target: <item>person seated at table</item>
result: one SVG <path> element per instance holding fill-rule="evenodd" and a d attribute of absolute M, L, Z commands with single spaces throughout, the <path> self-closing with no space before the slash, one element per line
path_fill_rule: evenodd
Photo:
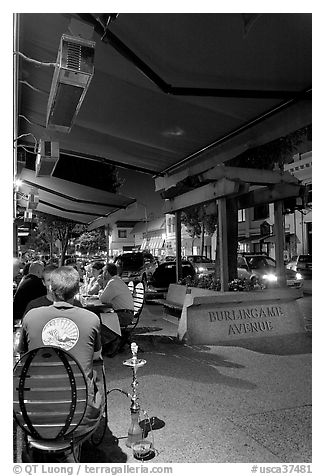
<path fill-rule="evenodd" d="M 104 264 L 100 262 L 96 262 L 91 265 L 91 276 L 87 289 L 87 294 L 90 295 L 98 295 L 100 290 L 102 289 L 102 283 L 101 279 L 102 271 L 104 267 Z"/>
<path fill-rule="evenodd" d="M 25 279 L 18 287 L 14 297 L 13 306 L 13 317 L 14 321 L 21 320 L 24 314 L 27 305 L 31 300 L 46 294 L 46 288 L 42 281 L 44 266 L 42 262 L 36 261 L 31 263 L 29 268 L 29 272 Z"/>
<path fill-rule="evenodd" d="M 124 328 L 131 324 L 134 314 L 133 297 L 128 287 L 124 282 L 117 274 L 117 266 L 111 262 L 105 265 L 103 272 L 103 279 L 106 283 L 104 290 L 99 298 L 102 303 L 111 305 L 119 320 L 120 327 Z M 103 325 L 102 326 L 102 344 L 105 355 L 110 356 L 114 356 L 117 351 L 121 346 L 122 338 L 110 329 Z"/>
<path fill-rule="evenodd" d="M 100 297 L 100 301 L 105 304 L 110 304 L 115 312 L 117 313 L 121 327 L 125 327 L 132 323 L 134 312 L 133 297 L 127 285 L 117 274 L 117 266 L 112 263 L 105 264 L 104 275 L 104 279 L 107 279 L 107 283 Z"/>
<path fill-rule="evenodd" d="M 27 305 L 25 311 L 24 315 L 31 309 L 43 306 L 48 306 L 53 304 L 53 296 L 50 288 L 51 280 L 51 275 L 54 270 L 59 268 L 54 264 L 50 264 L 45 266 L 43 274 L 43 284 L 45 285 L 47 292 L 46 294 L 30 301 Z M 73 305 L 78 307 L 82 307 L 82 305 L 78 299 L 74 298 Z"/>
<path fill-rule="evenodd" d="M 63 266 L 53 270 L 50 276 L 50 288 L 54 302 L 49 306 L 45 306 L 31 309 L 26 313 L 22 322 L 22 330 L 17 350 L 23 352 L 43 346 L 53 346 L 60 347 L 69 352 L 79 362 L 85 373 L 87 381 L 88 393 L 87 409 L 81 423 L 73 435 L 80 436 L 93 428 L 102 414 L 105 397 L 103 381 L 103 362 L 101 352 L 100 321 L 96 314 L 88 310 L 73 305 L 74 296 L 79 292 L 79 274 L 72 266 Z"/>

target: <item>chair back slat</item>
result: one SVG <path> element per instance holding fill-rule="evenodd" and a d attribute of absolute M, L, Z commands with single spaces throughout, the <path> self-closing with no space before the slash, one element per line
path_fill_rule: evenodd
<path fill-rule="evenodd" d="M 138 282 L 140 283 L 137 283 L 134 289 L 133 296 L 134 314 L 131 326 L 132 326 L 131 330 L 135 329 L 138 323 L 141 312 L 143 307 L 144 301 L 144 286 L 142 282 Z"/>
<path fill-rule="evenodd" d="M 134 283 L 133 281 L 129 281 L 128 283 L 128 287 L 132 295 L 133 295 L 134 289 Z"/>
<path fill-rule="evenodd" d="M 82 369 L 72 355 L 62 349 L 54 347 L 42 347 L 26 353 L 14 368 L 14 381 L 13 385 L 14 399 L 14 415 L 19 425 L 34 438 L 41 439 L 55 439 L 68 434 L 76 428 L 82 419 L 86 409 L 88 392 L 86 378 Z"/>
<path fill-rule="evenodd" d="M 142 281 L 135 286 L 133 301 L 134 305 L 134 310 L 135 314 L 142 310 L 143 305 L 144 301 L 144 287 Z"/>

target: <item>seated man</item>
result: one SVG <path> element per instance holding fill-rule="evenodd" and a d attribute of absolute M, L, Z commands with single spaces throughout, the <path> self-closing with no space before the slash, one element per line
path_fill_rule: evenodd
<path fill-rule="evenodd" d="M 111 305 L 118 316 L 120 322 L 120 326 L 124 327 L 132 323 L 134 308 L 132 295 L 127 285 L 117 274 L 117 269 L 116 265 L 112 263 L 108 263 L 105 267 L 104 272 L 105 279 L 107 279 L 107 283 L 103 292 L 100 297 L 101 302 L 107 304 Z"/>
<path fill-rule="evenodd" d="M 46 287 L 47 293 L 37 298 L 32 300 L 28 303 L 24 315 L 31 309 L 43 306 L 48 306 L 53 304 L 53 298 L 50 287 L 51 283 L 51 275 L 54 270 L 58 268 L 58 266 L 54 264 L 50 264 L 45 266 L 43 274 L 43 283 Z M 74 298 L 73 305 L 78 307 L 82 307 L 82 306 L 79 300 Z"/>
<path fill-rule="evenodd" d="M 13 315 L 14 321 L 22 319 L 27 305 L 31 300 L 46 294 L 46 288 L 43 283 L 42 279 L 43 275 L 44 266 L 42 262 L 32 262 L 29 268 L 29 272 L 24 280 L 18 287 L 14 297 L 13 306 Z"/>
<path fill-rule="evenodd" d="M 34 308 L 27 312 L 24 317 L 18 351 L 22 352 L 43 346 L 55 346 L 60 347 L 72 354 L 80 364 L 85 373 L 88 387 L 88 397 L 87 408 L 82 422 L 75 432 L 75 436 L 79 436 L 91 430 L 96 424 L 102 413 L 103 407 L 105 401 L 102 380 L 103 363 L 101 354 L 100 321 L 96 314 L 83 308 L 73 306 L 73 300 L 79 289 L 79 273 L 72 267 L 66 265 L 52 271 L 50 278 L 50 287 L 53 298 L 53 305 Z"/>
<path fill-rule="evenodd" d="M 100 297 L 101 302 L 105 304 L 110 304 L 118 316 L 119 322 L 122 328 L 127 326 L 132 323 L 134 312 L 133 297 L 128 287 L 122 279 L 117 274 L 117 269 L 116 265 L 112 263 L 107 263 L 103 271 L 103 279 L 106 283 L 104 290 Z M 118 349 L 122 341 L 119 336 L 105 326 L 102 326 L 102 343 L 106 355 L 111 356 L 115 355 L 116 349 Z"/>

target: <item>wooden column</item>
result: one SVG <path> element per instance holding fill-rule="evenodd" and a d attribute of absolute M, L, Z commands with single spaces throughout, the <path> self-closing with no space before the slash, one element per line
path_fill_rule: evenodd
<path fill-rule="evenodd" d="M 226 199 L 222 198 L 218 200 L 218 216 L 219 238 L 219 249 L 220 269 L 221 291 L 228 291 L 229 274 L 228 269 L 228 255 L 227 232 L 227 214 Z"/>
<path fill-rule="evenodd" d="M 285 238 L 284 225 L 283 204 L 283 200 L 278 201 L 274 202 L 274 224 L 275 246 L 275 255 L 278 278 L 278 284 L 281 286 L 286 286 L 285 266 L 284 261 L 284 248 Z"/>
<path fill-rule="evenodd" d="M 183 278 L 182 277 L 181 255 L 181 211 L 176 211 L 175 216 L 175 227 L 176 249 L 176 282 Z"/>

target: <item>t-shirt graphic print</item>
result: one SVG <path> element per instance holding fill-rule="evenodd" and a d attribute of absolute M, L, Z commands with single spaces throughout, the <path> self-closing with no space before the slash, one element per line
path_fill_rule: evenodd
<path fill-rule="evenodd" d="M 61 317 L 52 319 L 44 325 L 42 332 L 42 341 L 44 345 L 49 346 L 57 346 L 62 348 L 67 351 L 73 348 L 78 341 L 79 337 L 79 331 L 78 327 L 72 320 Z"/>

